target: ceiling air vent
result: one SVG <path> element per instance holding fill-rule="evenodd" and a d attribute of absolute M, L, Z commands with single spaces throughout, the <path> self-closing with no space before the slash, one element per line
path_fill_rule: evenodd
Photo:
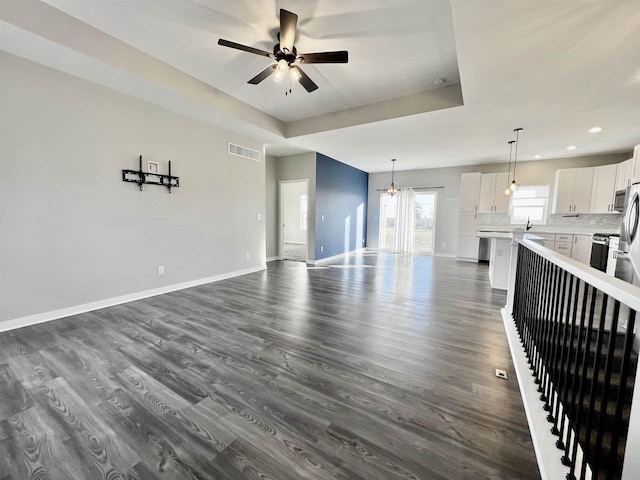
<path fill-rule="evenodd" d="M 260 152 L 252 149 L 231 143 L 228 143 L 228 153 L 234 155 L 242 157 L 256 161 L 260 161 Z"/>

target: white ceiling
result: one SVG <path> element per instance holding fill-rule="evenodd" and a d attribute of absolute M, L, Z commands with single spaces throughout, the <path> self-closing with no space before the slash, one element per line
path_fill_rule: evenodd
<path fill-rule="evenodd" d="M 640 11 L 637 0 L 519 0 L 370 0 L 366 2 L 269 0 L 45 0 L 50 5 L 91 27 L 65 40 L 61 20 L 35 0 L 24 0 L 20 7 L 37 9 L 36 20 L 0 9 L 0 48 L 200 118 L 253 135 L 267 143 L 267 152 L 278 156 L 312 149 L 369 172 L 389 170 L 389 158 L 396 157 L 399 170 L 507 161 L 512 129 L 523 126 L 518 160 L 532 160 L 535 154 L 550 158 L 630 151 L 640 140 Z M 275 42 L 280 7 L 299 14 L 296 46 L 299 52 L 349 50 L 349 64 L 303 66 L 306 73 L 321 87 L 310 95 L 299 86 L 287 97 L 282 86 L 268 79 L 256 87 L 245 82 L 270 64 L 270 59 L 216 45 L 218 37 L 270 51 Z M 462 89 L 464 101 L 412 110 L 406 107 L 419 92 L 436 93 L 433 81 L 445 77 L 448 88 Z M 175 72 L 169 66 L 213 87 L 207 101 L 194 106 L 193 97 L 176 87 Z M 145 62 L 148 73 L 122 59 L 132 55 L 115 38 L 163 62 Z M 150 93 L 144 82 L 172 90 L 166 96 Z M 586 131 L 597 124 L 605 130 L 593 135 Z M 97 46 L 121 56 L 97 53 Z M 404 103 L 381 101 L 405 96 Z M 571 144 L 578 146 L 573 152 L 565 149 Z M 115 39 L 101 38 L 102 31 Z"/>

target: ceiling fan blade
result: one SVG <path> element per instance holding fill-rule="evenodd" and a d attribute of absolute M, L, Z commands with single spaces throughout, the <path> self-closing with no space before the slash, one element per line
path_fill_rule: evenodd
<path fill-rule="evenodd" d="M 277 65 L 271 65 L 247 82 L 247 83 L 256 85 L 263 81 L 265 79 L 274 73 L 277 67 Z"/>
<path fill-rule="evenodd" d="M 293 13 L 283 9 L 280 9 L 280 49 L 286 53 L 292 53 L 295 39 L 298 16 Z"/>
<path fill-rule="evenodd" d="M 307 92 L 311 92 L 319 88 L 300 68 L 296 66 L 292 66 L 291 69 L 295 70 L 299 73 L 300 77 L 298 81 L 305 88 Z"/>
<path fill-rule="evenodd" d="M 219 45 L 236 49 L 262 56 L 265 56 L 270 58 L 274 58 L 273 54 L 269 52 L 240 44 L 222 39 L 218 39 L 218 45 Z"/>
<path fill-rule="evenodd" d="M 319 63 L 348 63 L 348 51 L 333 51 L 329 52 L 309 53 L 302 54 L 297 57 L 297 60 L 301 62 L 306 64 Z"/>

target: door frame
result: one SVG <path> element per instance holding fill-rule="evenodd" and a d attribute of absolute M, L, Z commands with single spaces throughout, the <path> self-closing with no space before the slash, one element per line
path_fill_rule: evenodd
<path fill-rule="evenodd" d="M 310 203 L 309 192 L 309 179 L 296 179 L 292 180 L 280 180 L 278 190 L 278 216 L 279 252 L 279 258 L 284 261 L 284 254 L 283 215 L 284 205 L 282 199 L 283 184 L 300 183 L 304 183 L 307 196 L 307 207 L 309 208 Z M 305 257 L 305 262 L 308 262 L 309 254 L 309 210 L 307 210 L 307 227 L 305 233 L 306 252 Z"/>

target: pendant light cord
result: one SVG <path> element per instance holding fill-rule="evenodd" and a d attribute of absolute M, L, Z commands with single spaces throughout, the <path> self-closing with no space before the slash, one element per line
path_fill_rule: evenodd
<path fill-rule="evenodd" d="M 509 166 L 508 169 L 508 177 L 510 176 L 511 170 L 512 154 L 514 140 L 508 142 L 510 146 Z M 515 177 L 515 171 L 514 173 L 514 179 Z"/>
<path fill-rule="evenodd" d="M 522 128 L 517 128 L 513 131 L 516 132 L 516 143 L 514 161 L 514 180 L 515 182 L 516 175 L 517 159 L 518 147 L 519 137 L 519 133 L 524 129 Z"/>

